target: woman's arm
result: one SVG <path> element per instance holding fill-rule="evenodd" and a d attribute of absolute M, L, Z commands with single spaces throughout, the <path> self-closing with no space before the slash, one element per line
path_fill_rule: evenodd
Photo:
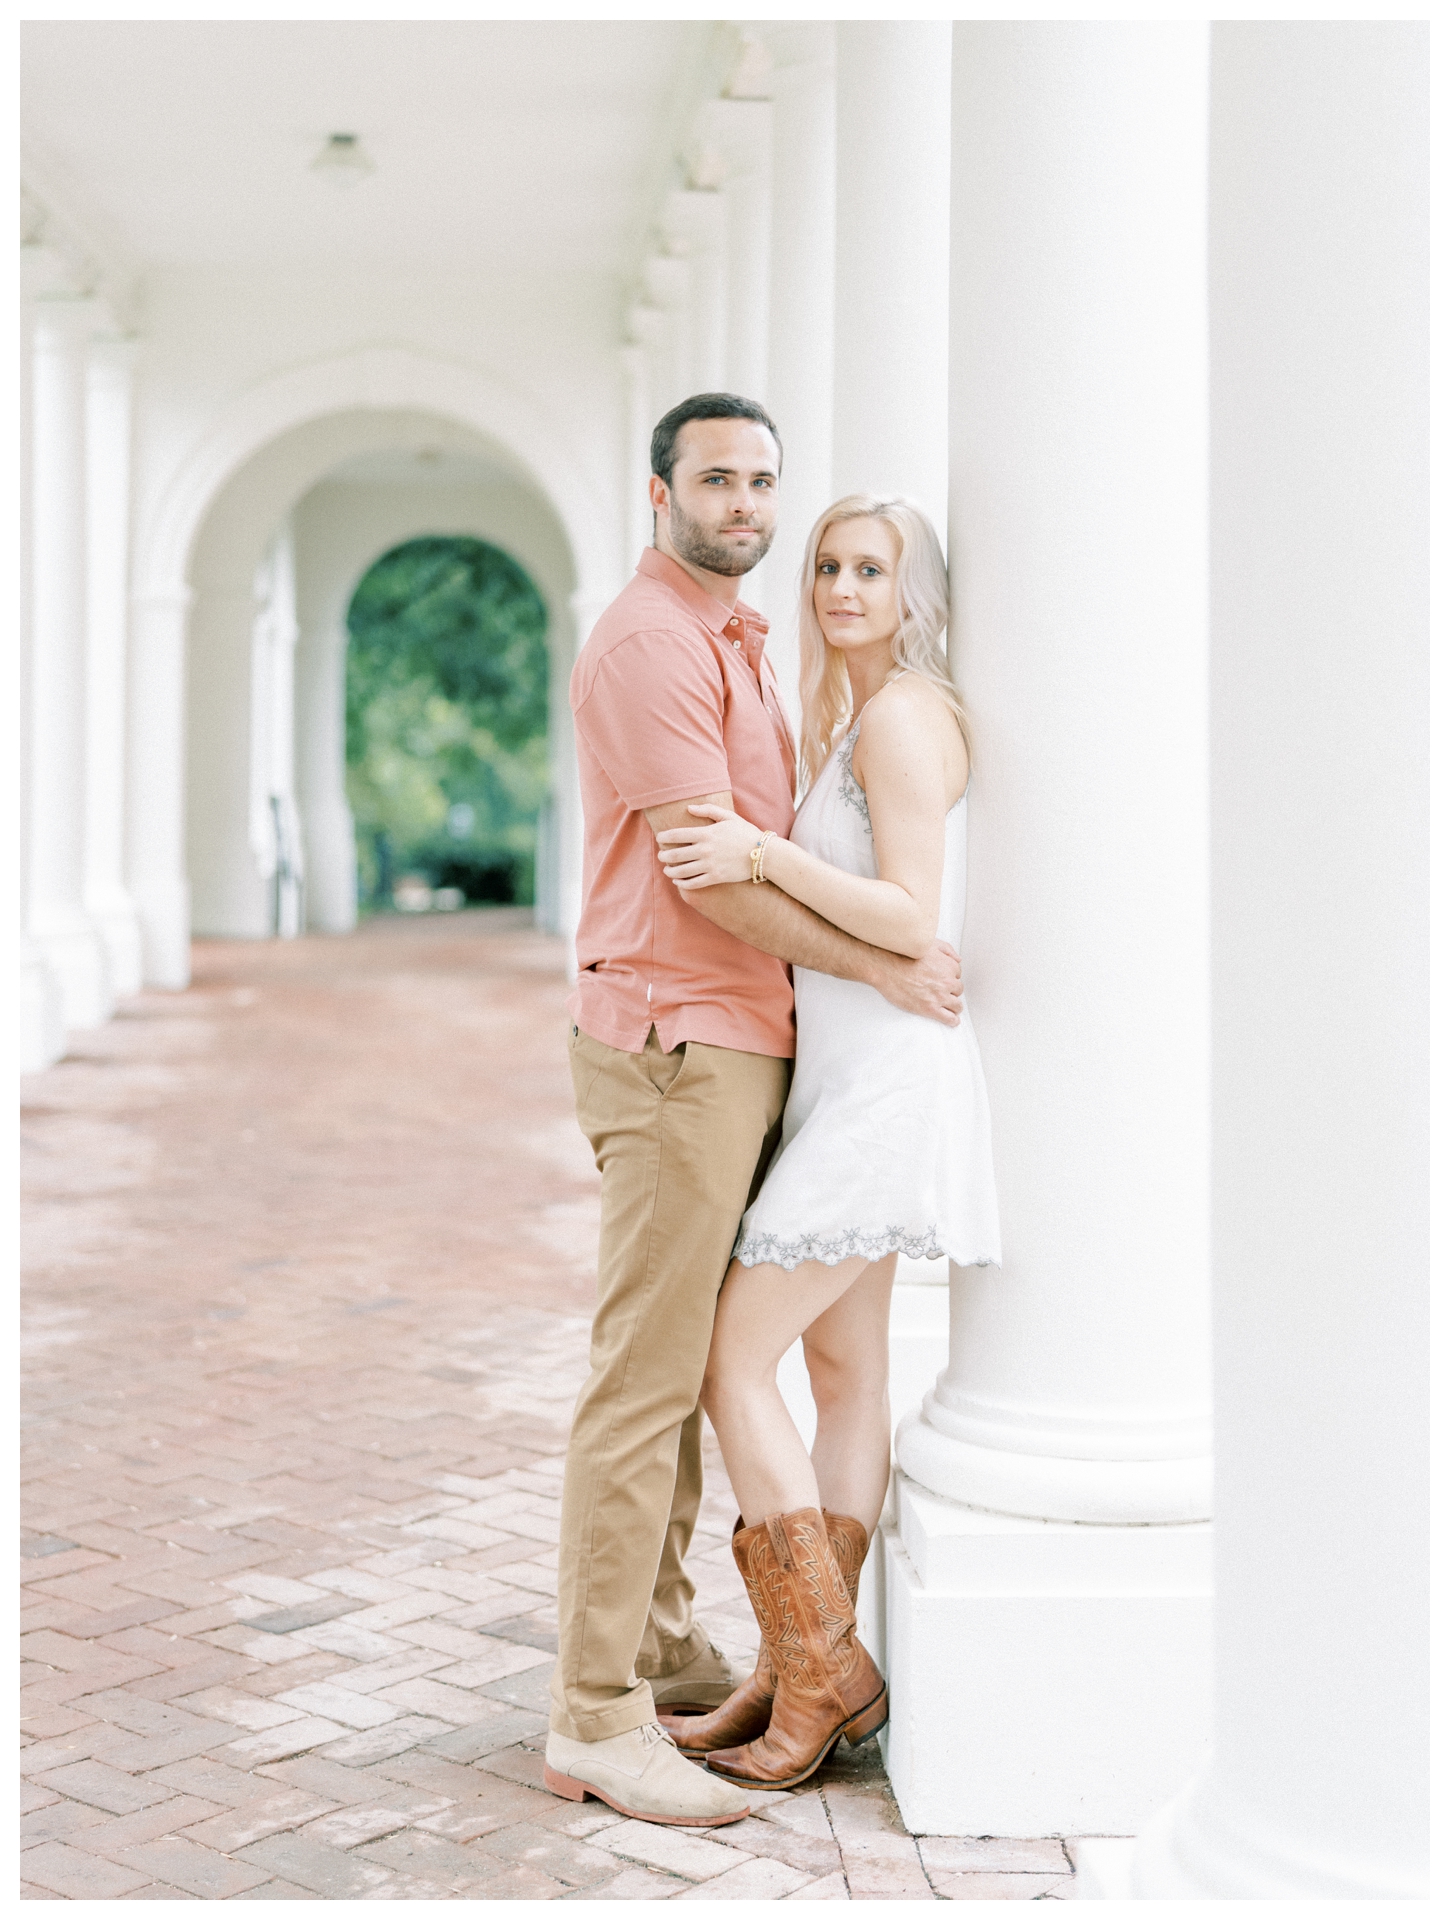
<path fill-rule="evenodd" d="M 841 929 L 875 946 L 913 958 L 926 954 L 936 938 L 947 804 L 937 715 L 921 703 L 937 701 L 929 689 L 884 688 L 863 721 L 857 752 L 863 788 L 868 796 L 880 879 L 853 876 L 779 838 L 770 839 L 761 862 L 766 880 Z M 712 824 L 670 830 L 658 835 L 666 874 L 684 891 L 750 879 L 750 854 L 762 835 L 752 824 L 716 805 L 689 809 Z"/>

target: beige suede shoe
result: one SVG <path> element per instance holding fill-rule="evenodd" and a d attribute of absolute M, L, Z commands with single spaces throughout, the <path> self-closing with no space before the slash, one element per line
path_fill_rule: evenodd
<path fill-rule="evenodd" d="M 551 1731 L 547 1739 L 544 1773 L 545 1784 L 559 1796 L 581 1802 L 591 1795 L 621 1814 L 648 1822 L 677 1826 L 715 1827 L 739 1821 L 750 1812 L 750 1799 L 732 1785 L 701 1770 L 683 1758 L 667 1735 L 654 1723 L 598 1742 L 581 1742 Z"/>
<path fill-rule="evenodd" d="M 751 1675 L 753 1663 L 733 1666 L 721 1650 L 711 1642 L 685 1666 L 668 1676 L 647 1677 L 657 1711 L 709 1711 L 722 1704 Z"/>

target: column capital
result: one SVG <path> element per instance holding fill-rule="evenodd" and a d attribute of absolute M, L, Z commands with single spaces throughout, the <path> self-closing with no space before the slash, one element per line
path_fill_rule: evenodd
<path fill-rule="evenodd" d="M 93 378 L 129 380 L 139 353 L 141 342 L 135 335 L 102 331 L 90 336 L 89 369 Z"/>
<path fill-rule="evenodd" d="M 755 172 L 769 163 L 769 135 L 773 117 L 773 103 L 767 98 L 737 98 L 723 97 L 706 102 L 696 122 L 700 156 L 692 170 L 692 182 L 700 187 L 720 187 L 728 177 Z"/>
<path fill-rule="evenodd" d="M 626 317 L 626 338 L 628 346 L 649 349 L 657 348 L 661 343 L 666 316 L 660 308 L 650 303 L 640 302 L 629 307 Z"/>
<path fill-rule="evenodd" d="M 660 226 L 672 256 L 706 250 L 719 245 L 723 237 L 724 207 L 720 193 L 713 187 L 688 185 L 668 193 L 662 210 Z"/>
<path fill-rule="evenodd" d="M 760 37 L 770 56 L 769 97 L 777 102 L 797 91 L 803 81 L 830 72 L 834 65 L 837 21 L 812 21 L 766 22 L 762 27 Z"/>
<path fill-rule="evenodd" d="M 74 352 L 83 350 L 95 334 L 105 325 L 107 317 L 103 304 L 92 294 L 61 290 L 36 295 L 32 301 L 31 309 L 38 345 L 43 348 L 46 341 L 53 341 L 56 345 Z"/>
<path fill-rule="evenodd" d="M 735 63 L 722 91 L 725 99 L 749 101 L 769 100 L 773 65 L 771 46 L 759 31 L 746 30 L 741 32 L 739 49 Z"/>
<path fill-rule="evenodd" d="M 21 296 L 24 301 L 32 302 L 44 297 L 77 292 L 74 275 L 63 254 L 40 239 L 30 239 L 22 243 L 19 250 Z"/>

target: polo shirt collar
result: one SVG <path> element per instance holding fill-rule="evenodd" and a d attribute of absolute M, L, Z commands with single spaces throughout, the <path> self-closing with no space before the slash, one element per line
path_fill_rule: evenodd
<path fill-rule="evenodd" d="M 765 633 L 769 625 L 759 613 L 740 600 L 732 610 L 704 590 L 676 560 L 651 547 L 644 550 L 636 570 L 670 588 L 717 636 L 721 636 L 730 620 L 738 617 L 742 623 Z"/>

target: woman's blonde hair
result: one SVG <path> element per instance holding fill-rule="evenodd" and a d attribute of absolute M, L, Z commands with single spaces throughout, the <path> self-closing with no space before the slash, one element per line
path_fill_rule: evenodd
<path fill-rule="evenodd" d="M 943 698 L 960 728 L 971 765 L 972 744 L 967 709 L 949 674 L 944 637 L 949 611 L 948 575 L 944 557 L 931 520 L 915 502 L 903 497 L 854 494 L 837 501 L 821 515 L 810 532 L 800 580 L 800 689 L 802 709 L 801 768 L 803 786 L 810 787 L 828 760 L 841 725 L 851 715 L 852 697 L 843 654 L 827 642 L 815 613 L 814 595 L 819 544 L 829 528 L 846 520 L 870 517 L 881 519 L 895 529 L 901 549 L 896 569 L 897 631 L 891 647 L 896 664 L 928 680 Z"/>

